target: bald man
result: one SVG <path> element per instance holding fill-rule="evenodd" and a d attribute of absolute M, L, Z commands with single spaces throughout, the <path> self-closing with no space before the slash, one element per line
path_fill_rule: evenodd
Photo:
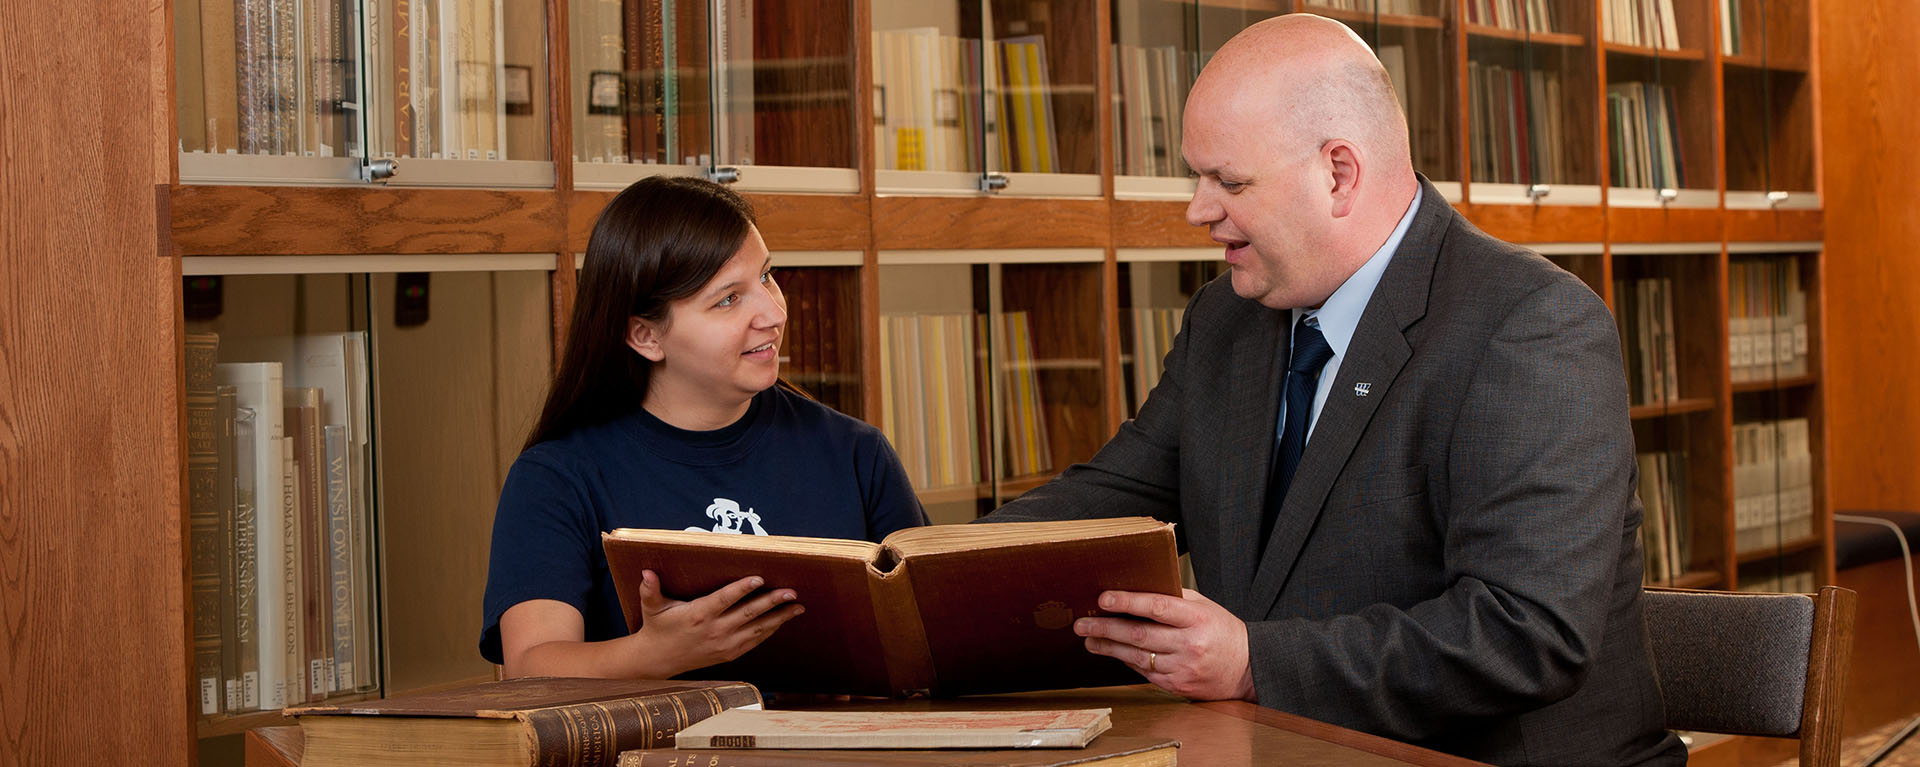
<path fill-rule="evenodd" d="M 1147 515 L 1177 523 L 1199 587 L 1180 598 L 1124 592 L 1102 594 L 1103 608 L 1138 618 L 1087 618 L 1075 623 L 1091 651 L 1118 658 L 1163 688 L 1195 699 L 1238 699 L 1492 763 L 1555 766 L 1683 764 L 1684 747 L 1667 731 L 1642 624 L 1636 469 L 1619 341 L 1609 311 L 1588 287 L 1538 256 L 1490 237 L 1463 219 L 1410 165 L 1407 131 L 1384 70 L 1364 43 L 1342 24 L 1294 14 L 1253 25 L 1222 47 L 1197 80 L 1186 105 L 1183 152 L 1199 181 L 1186 216 L 1223 245 L 1230 273 L 1195 293 L 1161 379 L 1137 414 L 1094 458 L 988 517 L 1000 521 Z"/>

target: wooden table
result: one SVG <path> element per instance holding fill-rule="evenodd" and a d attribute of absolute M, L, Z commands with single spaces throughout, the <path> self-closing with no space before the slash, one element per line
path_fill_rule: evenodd
<path fill-rule="evenodd" d="M 1112 734 L 1146 736 L 1180 740 L 1178 760 L 1181 765 L 1222 766 L 1268 764 L 1306 764 L 1331 767 L 1485 767 L 1480 763 L 1242 702 L 1190 702 L 1148 685 L 935 700 L 844 700 L 807 696 L 770 696 L 769 708 L 830 710 L 967 710 L 1112 707 Z M 260 728 L 247 732 L 246 763 L 249 767 L 297 767 L 304 746 L 297 726 Z"/>

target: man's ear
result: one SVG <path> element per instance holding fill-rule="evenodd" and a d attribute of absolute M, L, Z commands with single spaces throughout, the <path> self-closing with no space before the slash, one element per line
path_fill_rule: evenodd
<path fill-rule="evenodd" d="M 664 351 L 661 345 L 661 337 L 665 330 L 654 323 L 637 316 L 630 316 L 625 337 L 627 346 L 651 362 L 658 363 L 664 359 Z"/>
<path fill-rule="evenodd" d="M 1327 143 L 1322 149 L 1324 161 L 1331 172 L 1332 185 L 1329 194 L 1332 204 L 1331 214 L 1336 218 L 1348 216 L 1353 212 L 1357 203 L 1360 184 L 1362 180 L 1363 160 L 1358 147 L 1345 139 L 1335 139 Z"/>

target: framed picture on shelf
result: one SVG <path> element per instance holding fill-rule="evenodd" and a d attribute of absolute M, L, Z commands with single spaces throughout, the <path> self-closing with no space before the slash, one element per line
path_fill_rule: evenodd
<path fill-rule="evenodd" d="M 622 115 L 622 102 L 623 80 L 620 72 L 599 70 L 591 73 L 589 81 L 587 113 L 597 115 Z"/>
<path fill-rule="evenodd" d="M 532 106 L 532 71 L 530 67 L 521 65 L 507 65 L 503 67 L 502 91 L 505 113 L 509 115 L 531 115 L 533 111 Z"/>

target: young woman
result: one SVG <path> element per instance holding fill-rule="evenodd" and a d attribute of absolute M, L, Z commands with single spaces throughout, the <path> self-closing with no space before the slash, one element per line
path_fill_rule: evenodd
<path fill-rule="evenodd" d="M 641 587 L 643 625 L 627 627 L 601 547 L 600 533 L 621 527 L 710 530 L 716 533 L 879 539 L 895 530 L 927 522 L 894 452 L 877 429 L 821 405 L 779 381 L 778 348 L 787 310 L 749 204 L 727 188 L 698 179 L 654 177 L 637 182 L 610 201 L 591 234 L 566 348 L 538 423 L 505 480 L 494 523 L 480 652 L 512 677 L 534 675 L 664 678 L 738 657 L 804 610 L 797 593 L 748 577 L 687 603 L 668 600 L 660 588 L 674 573 L 645 573 Z"/>

